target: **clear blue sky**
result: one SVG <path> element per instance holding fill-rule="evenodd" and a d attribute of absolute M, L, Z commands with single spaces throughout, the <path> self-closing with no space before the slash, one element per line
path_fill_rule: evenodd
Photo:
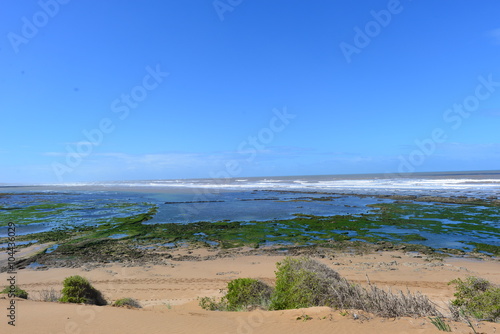
<path fill-rule="evenodd" d="M 199 178 L 218 176 L 255 176 L 499 169 L 500 145 L 500 5 L 499 1 L 425 0 L 379 1 L 219 0 L 78 1 L 58 0 L 24 1 L 2 0 L 0 15 L 0 114 L 0 183 L 62 182 L 141 179 Z"/>

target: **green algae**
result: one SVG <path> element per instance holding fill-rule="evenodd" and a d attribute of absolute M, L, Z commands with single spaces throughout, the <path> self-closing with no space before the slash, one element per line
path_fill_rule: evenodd
<path fill-rule="evenodd" d="M 500 237 L 500 228 L 484 222 L 490 222 L 493 218 L 498 220 L 500 209 L 496 206 L 482 206 L 455 204 L 449 204 L 433 203 L 429 204 L 411 203 L 389 203 L 370 205 L 381 210 L 380 217 L 381 223 L 387 225 L 400 226 L 406 228 L 413 228 L 428 232 L 440 234 L 447 234 L 452 233 L 464 235 L 477 232 L 490 233 L 496 237 Z"/>
<path fill-rule="evenodd" d="M 467 243 L 475 247 L 474 250 L 476 252 L 484 252 L 492 254 L 496 256 L 500 255 L 500 246 L 497 246 L 488 244 L 472 242 Z"/>
<path fill-rule="evenodd" d="M 160 244 L 193 244 L 211 247 L 231 248 L 245 246 L 258 248 L 264 246 L 311 246 L 340 247 L 344 244 L 354 245 L 385 242 L 393 244 L 404 244 L 407 249 L 427 249 L 422 243 L 429 239 L 421 234 L 428 233 L 446 238 L 450 236 L 476 236 L 496 241 L 500 240 L 499 207 L 485 204 L 460 204 L 402 201 L 396 201 L 391 203 L 381 203 L 370 205 L 371 211 L 365 214 L 351 215 L 319 216 L 304 214 L 297 214 L 291 219 L 243 222 L 239 221 L 197 222 L 186 224 L 171 223 L 159 224 L 146 223 L 154 217 L 158 210 L 156 205 L 149 203 L 107 203 L 101 206 L 119 212 L 120 216 L 96 220 L 90 225 L 75 226 L 68 223 L 48 231 L 19 236 L 17 240 L 36 240 L 40 243 L 54 242 L 59 245 L 53 254 L 87 254 L 85 249 L 96 251 L 101 248 L 113 253 L 113 247 L 135 248 L 145 246 L 161 247 Z M 89 205 L 44 201 L 29 205 L 0 209 L 0 215 L 5 218 L 11 215 L 14 219 L 25 223 L 42 221 L 60 215 L 70 218 L 72 212 L 89 210 Z M 500 255 L 500 247 L 485 240 L 481 243 L 464 239 L 463 244 L 473 246 L 475 250 Z M 119 239 L 113 239 L 113 235 L 124 235 Z M 142 212 L 137 211 L 138 205 L 142 208 Z M 0 238 L 0 243 L 5 242 L 5 238 Z"/>
<path fill-rule="evenodd" d="M 25 225 L 38 222 L 50 216 L 59 215 L 63 214 L 67 209 L 71 210 L 71 205 L 60 203 L 46 202 L 41 204 L 28 205 L 23 207 L 1 207 L 0 210 L 0 226 L 7 226 L 8 222 L 10 221 L 20 225 Z"/>
<path fill-rule="evenodd" d="M 249 245 L 256 247 L 267 245 L 323 245 L 328 243 L 354 240 L 362 240 L 368 242 L 389 241 L 399 243 L 426 241 L 427 238 L 417 233 L 404 233 L 407 228 L 416 229 L 422 231 L 442 234 L 451 233 L 467 233 L 472 230 L 493 232 L 495 236 L 500 236 L 498 229 L 490 227 L 477 228 L 478 218 L 462 223 L 453 224 L 458 228 L 454 230 L 445 230 L 442 222 L 429 218 L 440 219 L 446 214 L 446 210 L 430 212 L 428 204 L 419 204 L 410 206 L 406 204 L 392 203 L 390 205 L 384 204 L 378 204 L 376 209 L 370 214 L 325 217 L 301 214 L 292 219 L 278 220 L 262 222 L 199 222 L 187 224 L 179 224 L 171 223 L 167 224 L 137 225 L 120 224 L 107 231 L 96 236 L 101 237 L 115 233 L 128 233 L 129 239 L 139 244 L 151 242 L 168 242 L 172 243 L 187 242 L 209 242 L 217 244 L 223 248 L 229 248 Z M 400 229 L 402 233 L 380 233 L 379 228 L 388 226 Z M 410 213 L 417 213 L 422 218 L 402 218 Z M 461 218 L 455 212 L 455 219 Z"/>

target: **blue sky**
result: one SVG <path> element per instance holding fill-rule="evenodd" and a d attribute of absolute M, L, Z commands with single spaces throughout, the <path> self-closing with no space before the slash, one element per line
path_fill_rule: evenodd
<path fill-rule="evenodd" d="M 0 183 L 42 183 L 110 180 L 190 178 L 402 172 L 498 169 L 500 146 L 498 131 L 500 116 L 500 5 L 497 1 L 425 0 L 378 1 L 230 0 L 137 1 L 55 0 L 24 1 L 2 0 L 0 15 L 0 88 L 2 92 L 0 102 Z"/>

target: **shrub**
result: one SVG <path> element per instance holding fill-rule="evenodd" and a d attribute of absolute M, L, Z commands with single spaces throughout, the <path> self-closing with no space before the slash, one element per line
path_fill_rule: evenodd
<path fill-rule="evenodd" d="M 299 308 L 313 306 L 333 306 L 333 302 L 332 295 L 329 290 L 330 283 L 335 280 L 339 280 L 340 276 L 337 272 L 320 263 L 308 258 L 302 258 L 296 259 L 288 257 L 282 261 L 277 263 L 276 281 L 276 287 L 271 299 L 270 309 L 277 310 Z"/>
<path fill-rule="evenodd" d="M 228 310 L 236 310 L 253 306 L 259 306 L 264 307 L 268 305 L 273 289 L 263 282 L 255 279 L 247 278 L 241 278 L 230 281 L 228 284 L 228 291 L 225 297 L 224 297 L 227 302 Z"/>
<path fill-rule="evenodd" d="M 224 299 L 224 297 L 219 303 L 215 297 L 201 297 L 199 302 L 199 306 L 203 309 L 211 311 L 225 311 L 228 309 L 227 304 Z"/>
<path fill-rule="evenodd" d="M 199 304 L 202 308 L 207 310 L 234 311 L 244 310 L 253 307 L 267 308 L 273 289 L 263 282 L 255 279 L 247 278 L 239 278 L 229 282 L 227 286 L 227 294 L 219 301 L 215 298 L 205 297 L 201 298 Z"/>
<path fill-rule="evenodd" d="M 121 298 L 123 299 L 116 300 L 112 305 L 112 306 L 119 307 L 139 308 L 141 307 L 137 300 L 130 298 Z"/>
<path fill-rule="evenodd" d="M 18 286 L 14 286 L 14 289 L 11 289 L 11 286 L 6 286 L 5 289 L 0 292 L 1 293 L 9 294 L 19 298 L 26 299 L 28 298 L 28 293 L 24 290 L 20 289 Z"/>
<path fill-rule="evenodd" d="M 488 281 L 484 279 L 471 276 L 464 281 L 459 278 L 452 281 L 448 284 L 456 284 L 456 293 L 453 295 L 457 298 L 451 302 L 452 313 L 457 314 L 461 313 L 452 308 L 457 308 L 462 311 L 465 315 L 473 317 L 477 319 L 482 319 L 490 321 L 496 321 L 500 319 L 500 287 L 494 286 Z"/>
<path fill-rule="evenodd" d="M 359 309 L 385 317 L 414 316 L 439 316 L 440 314 L 428 298 L 418 293 L 413 294 L 408 291 L 406 294 L 402 292 L 396 293 L 383 290 L 371 284 L 368 290 L 341 277 L 337 272 L 322 264 L 309 258 L 286 258 L 283 262 L 278 264 L 277 278 L 275 292 L 272 297 L 270 308 L 275 310 L 317 306 L 327 306 L 342 309 Z"/>
<path fill-rule="evenodd" d="M 61 302 L 72 303 L 81 303 L 99 305 L 106 305 L 107 303 L 102 296 L 102 294 L 91 285 L 88 280 L 80 276 L 77 275 L 68 277 L 63 281 L 63 285 L 62 296 L 60 299 Z"/>

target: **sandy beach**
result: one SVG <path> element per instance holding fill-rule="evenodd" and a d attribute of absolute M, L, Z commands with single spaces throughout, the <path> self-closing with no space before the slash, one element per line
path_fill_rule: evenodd
<path fill-rule="evenodd" d="M 247 255 L 236 250 L 230 255 L 209 260 L 195 260 L 217 254 L 217 249 L 178 250 L 173 259 L 190 255 L 192 260 L 179 261 L 171 260 L 162 265 L 146 264 L 142 265 L 108 264 L 103 266 L 85 265 L 80 268 L 51 268 L 43 270 L 22 269 L 17 274 L 18 285 L 29 293 L 29 300 L 16 299 L 16 327 L 8 325 L 6 315 L 10 300 L 3 294 L 0 298 L 0 308 L 4 310 L 0 327 L 2 333 L 269 333 L 332 333 L 439 333 L 436 327 L 426 318 L 411 318 L 385 319 L 353 310 L 346 313 L 325 307 L 280 311 L 223 312 L 203 310 L 198 304 L 198 297 L 212 296 L 219 297 L 229 281 L 236 278 L 247 277 L 260 279 L 270 284 L 274 284 L 276 263 L 283 259 L 285 255 Z M 368 278 L 376 286 L 398 290 L 421 291 L 439 306 L 442 313 L 447 313 L 446 304 L 453 296 L 453 287 L 448 285 L 449 280 L 475 275 L 500 285 L 500 262 L 494 259 L 447 258 L 438 261 L 423 254 L 394 251 L 379 252 L 362 255 L 329 250 L 314 258 L 337 271 L 348 279 L 366 286 Z M 142 308 L 130 309 L 107 306 L 94 306 L 37 301 L 42 290 L 62 290 L 62 279 L 72 275 L 85 276 L 104 296 L 108 303 L 127 296 L 138 300 Z M 474 322 L 475 330 L 484 333 L 494 333 L 500 325 L 486 322 Z M 473 333 L 466 323 L 452 322 L 451 327 L 454 333 Z M 3 283 L 8 279 L 7 273 L 1 273 L 0 278 Z"/>

